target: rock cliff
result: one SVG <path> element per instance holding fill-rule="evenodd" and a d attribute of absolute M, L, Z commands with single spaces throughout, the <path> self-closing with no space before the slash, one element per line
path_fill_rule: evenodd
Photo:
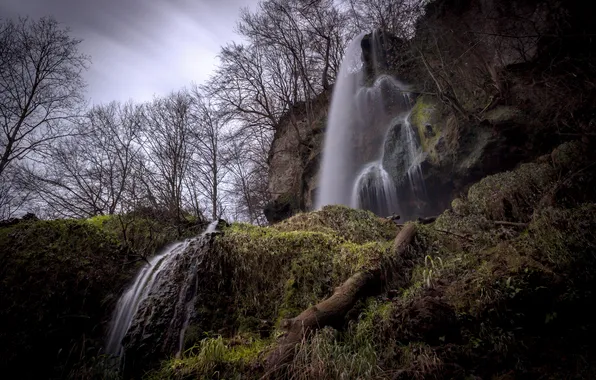
<path fill-rule="evenodd" d="M 270 151 L 268 163 L 270 168 L 268 183 L 272 199 L 265 210 L 265 214 L 270 222 L 276 222 L 287 218 L 300 210 L 307 210 L 312 208 L 316 190 L 318 170 L 321 157 L 324 132 L 325 128 L 330 97 L 330 92 L 324 92 L 316 98 L 308 113 L 305 104 L 297 104 L 280 123 L 280 127 L 276 131 Z"/>
<path fill-rule="evenodd" d="M 594 121 L 592 107 L 595 103 L 593 85 L 589 79 L 594 73 L 590 51 L 594 43 L 588 37 L 594 28 L 586 17 L 586 10 L 575 4 L 564 4 L 555 0 L 533 1 L 468 1 L 442 0 L 429 3 L 424 16 L 417 23 L 415 37 L 407 42 L 383 33 L 381 41 L 387 52 L 381 69 L 413 87 L 411 122 L 417 132 L 426 156 L 422 166 L 426 187 L 426 197 L 415 194 L 406 186 L 398 152 L 392 150 L 396 145 L 390 136 L 399 136 L 400 125 L 395 125 L 385 144 L 386 159 L 384 165 L 400 188 L 398 192 L 404 215 L 408 218 L 438 213 L 447 208 L 451 200 L 466 189 L 472 183 L 487 175 L 509 169 L 548 151 L 566 139 L 586 133 Z M 311 209 L 316 190 L 320 149 L 324 135 L 325 112 L 329 95 L 318 98 L 315 118 L 288 118 L 276 134 L 271 150 L 269 188 L 274 197 L 266 213 L 271 222 L 279 221 L 298 211 Z M 363 62 L 370 66 L 370 34 L 362 40 Z"/>

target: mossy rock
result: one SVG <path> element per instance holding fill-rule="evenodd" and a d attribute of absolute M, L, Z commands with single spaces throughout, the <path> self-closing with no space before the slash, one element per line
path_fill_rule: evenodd
<path fill-rule="evenodd" d="M 296 315 L 307 307 L 330 295 L 333 289 L 355 272 L 372 266 L 388 253 L 390 243 L 396 232 L 395 225 L 366 211 L 354 210 L 341 206 L 329 206 L 320 211 L 298 215 L 273 227 L 258 227 L 246 224 L 232 224 L 216 242 L 217 260 L 224 260 L 231 271 L 229 287 L 238 318 L 243 321 L 247 316 L 274 322 Z"/>
<path fill-rule="evenodd" d="M 396 236 L 397 228 L 393 222 L 387 219 L 379 217 L 367 210 L 357 210 L 343 206 L 333 205 L 324 207 L 316 212 L 302 213 L 295 216 L 274 226 L 275 229 L 286 232 L 293 231 L 302 231 L 321 232 L 342 237 L 347 240 L 358 244 L 371 241 L 387 240 Z"/>
<path fill-rule="evenodd" d="M 86 350 L 97 350 L 101 345 L 101 329 L 97 328 L 108 315 L 121 288 L 134 272 L 134 268 L 122 269 L 123 263 L 127 261 L 126 252 L 118 241 L 87 221 L 64 220 L 23 222 L 11 227 L 0 229 L 0 251 L 2 255 L 3 268 L 0 278 L 0 302 L 3 306 L 0 312 L 2 341 L 11 343 L 2 347 L 2 367 L 18 368 L 23 377 L 51 374 L 55 371 L 62 371 L 61 366 L 71 366 L 76 363 L 69 362 L 69 351 L 78 357 L 87 355 Z M 27 364 L 32 356 L 37 358 L 35 367 Z"/>
<path fill-rule="evenodd" d="M 410 123 L 417 132 L 420 139 L 422 150 L 427 153 L 432 157 L 436 156 L 435 146 L 442 136 L 442 120 L 444 116 L 442 111 L 442 107 L 433 96 L 425 95 L 420 95 L 417 99 L 410 113 Z"/>
<path fill-rule="evenodd" d="M 540 164 L 530 163 L 521 165 L 518 169 L 490 176 L 471 187 L 468 193 L 468 202 L 475 213 L 482 214 L 491 220 L 503 220 L 524 221 L 529 215 L 549 187 L 553 186 L 556 172 L 549 164 Z"/>

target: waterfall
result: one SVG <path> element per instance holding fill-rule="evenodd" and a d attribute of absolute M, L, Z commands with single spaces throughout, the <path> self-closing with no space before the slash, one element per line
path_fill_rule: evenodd
<path fill-rule="evenodd" d="M 410 112 L 404 119 L 404 125 L 402 129 L 402 134 L 401 141 L 403 141 L 406 147 L 406 169 L 407 179 L 413 193 L 420 196 L 426 196 L 426 192 L 421 165 L 422 161 L 425 156 L 420 146 L 418 138 L 413 129 L 410 122 Z"/>
<path fill-rule="evenodd" d="M 392 209 L 394 213 L 398 213 L 398 203 L 396 187 L 394 183 L 387 172 L 383 167 L 381 161 L 376 161 L 365 166 L 358 176 L 353 186 L 352 193 L 351 207 L 356 208 L 360 208 L 369 210 L 379 215 L 386 214 Z"/>
<path fill-rule="evenodd" d="M 331 204 L 341 204 L 370 210 L 381 216 L 399 212 L 398 188 L 404 180 L 398 173 L 408 173 L 405 177 L 412 189 L 424 188 L 421 169 L 422 155 L 417 136 L 409 121 L 411 102 L 407 86 L 388 74 L 388 55 L 381 34 L 374 32 L 368 35 L 360 34 L 347 47 L 333 91 L 325 139 L 316 208 Z M 388 160 L 385 156 L 385 146 L 388 135 L 398 120 L 401 129 L 397 149 L 403 152 L 402 162 Z M 387 164 L 404 165 L 398 170 L 388 170 Z"/>
<path fill-rule="evenodd" d="M 349 205 L 351 196 L 349 189 L 353 180 L 352 175 L 355 165 L 352 153 L 349 149 L 352 130 L 362 127 L 360 121 L 354 120 L 358 113 L 355 109 L 358 90 L 362 88 L 363 77 L 360 42 L 364 36 L 363 32 L 347 46 L 337 79 L 333 91 L 325 139 L 324 143 L 319 192 L 317 199 L 317 208 L 329 204 L 340 204 Z"/>
<path fill-rule="evenodd" d="M 169 323 L 169 328 L 176 330 L 177 356 L 183 348 L 184 335 L 194 310 L 194 303 L 197 287 L 197 267 L 201 261 L 191 257 L 185 257 L 193 246 L 203 243 L 207 236 L 216 231 L 218 221 L 213 221 L 204 232 L 195 238 L 173 244 L 165 248 L 162 252 L 151 259 L 146 265 L 141 268 L 129 288 L 125 290 L 118 302 L 111 321 L 107 342 L 105 347 L 106 353 L 121 360 L 124 354 L 123 340 L 135 322 L 141 310 L 148 308 L 150 303 L 167 295 L 169 299 L 164 301 L 174 305 L 173 314 Z M 171 284 L 172 277 L 181 273 L 183 278 L 175 292 L 166 288 L 176 284 Z M 181 271 L 180 266 L 185 264 L 187 268 Z"/>

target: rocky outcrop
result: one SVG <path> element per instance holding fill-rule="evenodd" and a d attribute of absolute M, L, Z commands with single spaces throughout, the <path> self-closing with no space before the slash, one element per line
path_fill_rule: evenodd
<path fill-rule="evenodd" d="M 312 208 L 316 191 L 317 177 L 322 150 L 323 139 L 329 103 L 330 92 L 324 92 L 315 99 L 308 111 L 305 104 L 297 104 L 280 122 L 275 134 L 268 158 L 269 170 L 269 190 L 272 197 L 271 201 L 266 207 L 264 212 L 269 222 L 276 222 L 287 218 L 300 210 L 306 210 Z"/>
<path fill-rule="evenodd" d="M 589 134 L 595 119 L 592 111 L 596 98 L 591 78 L 594 74 L 593 56 L 585 53 L 595 43 L 586 36 L 593 34 L 595 28 L 586 17 L 586 10 L 577 4 L 565 4 L 554 0 L 524 1 L 496 0 L 479 2 L 464 0 L 440 0 L 429 3 L 423 16 L 416 25 L 416 37 L 407 43 L 384 32 L 375 42 L 371 33 L 362 39 L 363 60 L 369 72 L 378 71 L 391 75 L 411 85 L 414 100 L 411 123 L 418 135 L 425 154 L 422 169 L 426 187 L 426 197 L 407 187 L 402 167 L 403 156 L 391 140 L 386 141 L 384 165 L 400 188 L 399 199 L 412 217 L 437 213 L 447 208 L 451 199 L 484 176 L 513 168 L 548 151 L 567 138 Z M 303 123 L 299 125 L 300 134 L 307 140 L 293 138 L 296 134 L 288 123 L 276 133 L 270 156 L 271 167 L 269 188 L 274 197 L 270 210 L 270 221 L 278 221 L 300 210 L 310 209 L 316 188 L 318 165 L 324 132 L 324 118 L 320 117 L 317 123 Z M 385 47 L 386 53 L 381 62 L 370 57 L 373 44 Z M 388 135 L 399 136 L 401 125 L 397 124 Z M 323 101 L 318 109 L 322 117 L 327 106 Z"/>
<path fill-rule="evenodd" d="M 509 106 L 498 106 L 484 114 L 484 118 L 479 121 L 462 121 L 449 112 L 447 108 L 432 96 L 419 96 L 410 115 L 411 126 L 398 124 L 393 127 L 393 138 L 388 138 L 385 147 L 387 153 L 384 165 L 398 185 L 398 194 L 405 217 L 409 219 L 420 216 L 437 214 L 448 208 L 451 200 L 467 189 L 469 185 L 488 175 L 513 168 L 520 163 L 531 159 L 542 152 L 541 146 L 536 146 L 536 142 L 542 140 L 538 134 L 541 125 L 519 109 Z M 407 127 L 413 128 L 419 137 L 424 154 L 421 166 L 424 190 L 413 188 L 407 177 L 403 162 L 403 153 L 399 144 L 392 143 L 399 137 L 399 129 Z"/>

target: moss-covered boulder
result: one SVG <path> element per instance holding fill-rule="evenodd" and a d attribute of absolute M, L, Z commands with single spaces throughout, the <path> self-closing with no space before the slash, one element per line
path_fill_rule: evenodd
<path fill-rule="evenodd" d="M 2 266 L 0 285 L 0 320 L 0 335 L 3 343 L 1 357 L 3 372 L 8 368 L 17 369 L 23 377 L 42 378 L 52 373 L 61 373 L 62 367 L 72 367 L 91 350 L 97 351 L 101 347 L 102 325 L 119 290 L 131 276 L 130 269 L 122 271 L 122 266 L 126 261 L 126 252 L 118 241 L 86 221 L 61 220 L 53 221 L 23 222 L 7 228 L 0 229 L 0 247 Z M 31 358 L 35 358 L 35 366 L 31 365 Z"/>

